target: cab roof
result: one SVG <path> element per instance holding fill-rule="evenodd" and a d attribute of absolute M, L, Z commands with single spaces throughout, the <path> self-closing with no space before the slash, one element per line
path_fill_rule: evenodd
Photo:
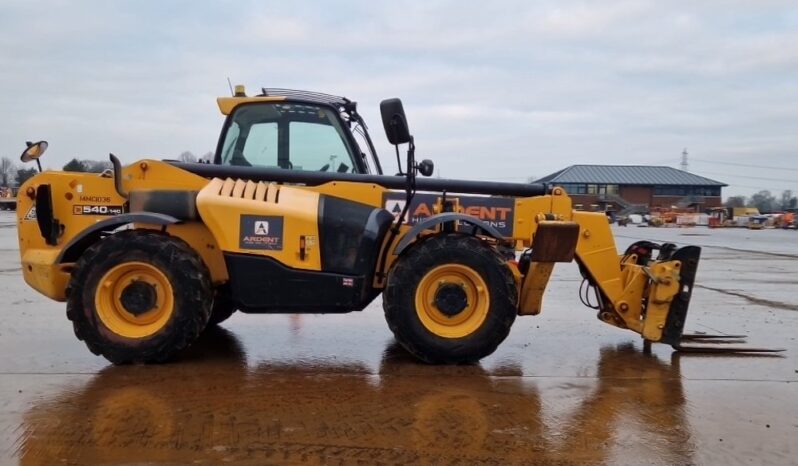
<path fill-rule="evenodd" d="M 241 95 L 237 96 L 217 98 L 217 103 L 222 114 L 229 115 L 237 106 L 245 103 L 258 102 L 279 102 L 284 101 L 302 103 L 316 103 L 335 107 L 340 111 L 344 111 L 348 113 L 352 113 L 356 111 L 356 103 L 344 97 L 309 91 L 275 88 L 262 88 L 262 93 L 258 95 L 252 96 Z"/>

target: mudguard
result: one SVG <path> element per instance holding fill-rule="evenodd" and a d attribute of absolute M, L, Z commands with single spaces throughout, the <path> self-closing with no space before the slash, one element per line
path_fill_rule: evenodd
<path fill-rule="evenodd" d="M 112 231 L 119 227 L 132 223 L 144 223 L 164 226 L 178 223 L 181 221 L 173 216 L 158 213 L 146 212 L 137 212 L 118 215 L 99 222 L 84 230 L 79 234 L 71 239 L 65 246 L 57 258 L 55 263 L 75 262 L 86 248 L 98 240 L 102 232 Z"/>
<path fill-rule="evenodd" d="M 477 218 L 469 215 L 452 212 L 446 212 L 431 216 L 422 221 L 415 224 L 402 238 L 397 245 L 393 252 L 394 255 L 399 255 L 425 230 L 431 229 L 440 224 L 455 222 L 461 222 L 470 224 L 482 230 L 485 234 L 498 240 L 503 240 L 504 238 L 496 228 Z"/>

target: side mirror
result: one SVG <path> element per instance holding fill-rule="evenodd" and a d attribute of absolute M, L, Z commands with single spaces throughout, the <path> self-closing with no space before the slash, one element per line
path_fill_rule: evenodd
<path fill-rule="evenodd" d="M 428 177 L 432 175 L 434 171 L 434 163 L 428 159 L 423 159 L 418 165 L 418 170 L 423 176 Z"/>
<path fill-rule="evenodd" d="M 411 137 L 406 118 L 401 100 L 397 98 L 383 100 L 380 105 L 380 108 L 383 124 L 387 138 L 391 144 L 396 145 L 411 142 Z"/>
<path fill-rule="evenodd" d="M 35 160 L 39 159 L 44 153 L 48 147 L 47 141 L 39 141 L 35 143 L 30 142 L 26 142 L 27 147 L 22 153 L 20 158 L 22 162 L 26 163 Z"/>
<path fill-rule="evenodd" d="M 47 149 L 48 145 L 47 141 L 40 140 L 39 142 L 33 143 L 29 141 L 25 143 L 27 147 L 23 152 L 20 158 L 22 162 L 26 163 L 35 160 L 37 164 L 38 169 L 41 174 L 42 168 L 39 159 L 44 153 Z"/>

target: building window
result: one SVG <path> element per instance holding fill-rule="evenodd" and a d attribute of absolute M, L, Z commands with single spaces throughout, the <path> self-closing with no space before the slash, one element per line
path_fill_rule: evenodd
<path fill-rule="evenodd" d="M 568 194 L 575 195 L 573 194 L 582 195 L 588 194 L 593 195 L 619 195 L 619 185 L 615 184 L 589 184 L 567 183 L 561 183 L 557 185 L 563 188 Z"/>
<path fill-rule="evenodd" d="M 693 194 L 699 196 L 709 196 L 720 197 L 720 187 L 712 186 L 697 186 L 693 188 Z"/>
<path fill-rule="evenodd" d="M 614 194 L 618 194 L 619 190 L 618 185 L 612 185 L 600 184 L 598 185 L 597 186 L 597 193 L 601 195 Z"/>
<path fill-rule="evenodd" d="M 567 183 L 563 183 L 558 185 L 564 189 L 569 194 L 586 194 L 586 185 L 584 184 Z"/>
<path fill-rule="evenodd" d="M 704 197 L 709 196 L 719 197 L 721 194 L 721 188 L 717 186 L 655 186 L 654 191 L 654 195 L 661 196 L 700 196 Z"/>
<path fill-rule="evenodd" d="M 682 186 L 654 186 L 654 196 L 686 196 L 688 193 L 688 187 Z"/>

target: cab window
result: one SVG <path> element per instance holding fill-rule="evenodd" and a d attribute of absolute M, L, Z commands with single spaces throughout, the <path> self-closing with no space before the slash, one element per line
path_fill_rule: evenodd
<path fill-rule="evenodd" d="M 269 122 L 267 123 L 257 123 L 252 125 L 249 129 L 248 135 L 244 142 L 244 146 L 241 154 L 243 158 L 242 162 L 249 159 L 253 165 L 268 166 L 277 166 L 278 162 L 278 128 L 277 123 Z"/>
<path fill-rule="evenodd" d="M 221 164 L 244 166 L 275 167 L 287 169 L 311 171 L 326 171 L 346 173 L 360 173 L 359 165 L 355 163 L 351 146 L 338 116 L 331 108 L 309 104 L 285 103 L 260 103 L 241 105 L 233 114 L 221 147 Z"/>

